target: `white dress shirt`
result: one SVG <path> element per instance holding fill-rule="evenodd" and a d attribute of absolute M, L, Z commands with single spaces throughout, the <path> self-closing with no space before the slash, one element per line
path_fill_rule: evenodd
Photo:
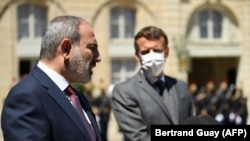
<path fill-rule="evenodd" d="M 40 61 L 39 61 L 37 65 L 41 70 L 45 72 L 48 76 L 60 89 L 60 90 L 64 92 L 64 90 L 68 87 L 69 83 L 64 77 L 50 68 L 45 65 Z M 91 124 L 91 123 L 86 112 L 85 112 L 83 108 L 83 112 L 86 118 L 90 124 Z M 70 100 L 69 96 L 65 93 L 66 97 Z"/>

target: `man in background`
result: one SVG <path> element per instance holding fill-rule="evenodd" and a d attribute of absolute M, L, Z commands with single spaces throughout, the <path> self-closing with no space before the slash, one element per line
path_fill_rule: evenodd
<path fill-rule="evenodd" d="M 175 78 L 165 75 L 163 71 L 166 60 L 169 54 L 168 38 L 165 32 L 161 29 L 155 26 L 148 26 L 141 29 L 135 36 L 134 44 L 135 52 L 135 56 L 141 65 L 141 67 L 137 74 L 131 78 L 114 86 L 112 94 L 112 109 L 119 126 L 124 135 L 124 141 L 151 141 L 151 125 L 176 125 L 181 124 L 189 117 L 195 115 L 195 110 L 193 102 L 186 83 Z"/>

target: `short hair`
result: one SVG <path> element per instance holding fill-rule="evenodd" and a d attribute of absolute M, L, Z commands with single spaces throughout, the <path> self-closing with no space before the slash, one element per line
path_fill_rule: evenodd
<path fill-rule="evenodd" d="M 161 28 L 154 26 L 147 26 L 143 28 L 135 35 L 134 40 L 134 47 L 137 55 L 139 48 L 138 50 L 137 40 L 142 37 L 144 37 L 149 40 L 161 39 L 159 38 L 163 37 L 164 38 L 165 44 L 164 46 L 167 48 L 168 46 L 168 38 L 166 34 Z"/>
<path fill-rule="evenodd" d="M 60 16 L 56 17 L 48 23 L 48 24 L 43 34 L 41 45 L 40 55 L 40 59 L 45 58 L 50 60 L 54 58 L 56 54 L 57 48 L 61 41 L 65 38 L 69 38 L 74 45 L 79 45 L 80 38 L 79 29 L 79 25 L 82 23 L 88 23 L 82 18 L 74 16 L 70 16 L 66 15 L 67 16 Z"/>

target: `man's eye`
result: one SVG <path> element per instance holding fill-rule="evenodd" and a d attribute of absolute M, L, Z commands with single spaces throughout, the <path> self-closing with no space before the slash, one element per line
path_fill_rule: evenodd
<path fill-rule="evenodd" d="M 95 44 L 91 44 L 87 46 L 89 47 L 88 48 L 91 50 L 96 50 L 98 46 Z"/>
<path fill-rule="evenodd" d="M 154 50 L 154 52 L 159 53 L 160 53 L 164 50 Z"/>
<path fill-rule="evenodd" d="M 149 53 L 151 51 L 149 50 L 144 50 L 146 51 L 141 51 L 141 54 L 144 55 Z M 152 51 L 156 53 L 160 53 L 164 50 L 159 49 L 155 49 L 155 50 Z"/>
<path fill-rule="evenodd" d="M 144 55 L 150 52 L 148 51 L 150 50 L 144 50 L 146 51 L 141 51 L 141 54 Z"/>

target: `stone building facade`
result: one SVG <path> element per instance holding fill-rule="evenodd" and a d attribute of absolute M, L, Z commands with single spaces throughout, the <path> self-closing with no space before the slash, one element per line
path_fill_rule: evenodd
<path fill-rule="evenodd" d="M 133 75 L 138 69 L 138 65 L 134 58 L 133 37 L 138 30 L 147 25 L 155 25 L 160 27 L 165 30 L 169 37 L 169 42 L 170 54 L 167 60 L 167 65 L 164 71 L 170 75 L 184 80 L 188 83 L 194 81 L 200 86 L 205 85 L 206 81 L 212 79 L 217 86 L 221 80 L 226 80 L 230 83 L 242 88 L 245 96 L 250 99 L 250 0 L 139 0 L 36 0 L 0 0 L 0 35 L 1 45 L 0 74 L 0 108 L 11 86 L 17 82 L 28 73 L 38 60 L 40 48 L 41 35 L 46 23 L 54 17 L 60 15 L 74 15 L 82 17 L 89 21 L 93 27 L 97 38 L 102 59 L 95 69 L 92 84 L 98 84 L 100 79 L 105 79 L 105 88 L 124 80 Z"/>

